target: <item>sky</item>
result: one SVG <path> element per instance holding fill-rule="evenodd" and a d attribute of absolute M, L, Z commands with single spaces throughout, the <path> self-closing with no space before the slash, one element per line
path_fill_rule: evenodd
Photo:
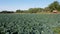
<path fill-rule="evenodd" d="M 30 8 L 42 8 L 46 7 L 50 4 L 56 0 L 54 0 L 0 0 L 0 10 L 5 10 L 14 11 L 18 9 L 22 10 L 26 10 Z M 58 1 L 60 2 L 60 0 L 57 0 Z"/>

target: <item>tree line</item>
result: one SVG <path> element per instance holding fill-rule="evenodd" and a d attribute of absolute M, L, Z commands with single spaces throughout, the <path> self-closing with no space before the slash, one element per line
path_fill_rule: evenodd
<path fill-rule="evenodd" d="M 54 2 L 47 6 L 48 7 L 42 8 L 30 8 L 27 10 L 16 10 L 15 12 L 13 11 L 1 11 L 0 13 L 34 13 L 45 12 L 52 12 L 54 10 L 60 11 L 60 5 L 58 1 L 54 1 Z"/>

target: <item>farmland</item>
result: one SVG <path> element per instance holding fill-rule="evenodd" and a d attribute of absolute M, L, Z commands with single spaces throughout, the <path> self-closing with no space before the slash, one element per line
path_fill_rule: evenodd
<path fill-rule="evenodd" d="M 0 32 L 1 34 L 58 34 L 57 32 L 54 32 L 53 27 L 55 29 L 56 27 L 59 27 L 60 26 L 60 14 L 0 14 Z M 54 27 L 55 27 L 55 28 Z"/>

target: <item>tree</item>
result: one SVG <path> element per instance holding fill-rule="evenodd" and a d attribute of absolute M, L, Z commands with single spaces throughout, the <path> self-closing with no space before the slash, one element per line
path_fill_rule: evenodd
<path fill-rule="evenodd" d="M 44 10 L 45 12 L 49 12 L 50 11 L 48 7 L 45 7 Z"/>
<path fill-rule="evenodd" d="M 59 6 L 60 6 L 58 1 L 55 1 L 48 6 L 51 12 L 54 10 L 58 10 Z"/>
<path fill-rule="evenodd" d="M 22 10 L 16 10 L 16 13 L 22 13 L 24 11 Z"/>
<path fill-rule="evenodd" d="M 40 12 L 44 9 L 41 8 L 30 8 L 28 11 L 31 13 L 35 13 Z"/>
<path fill-rule="evenodd" d="M 6 11 L 1 11 L 0 13 L 14 13 L 14 11 L 10 11 L 4 10 Z"/>

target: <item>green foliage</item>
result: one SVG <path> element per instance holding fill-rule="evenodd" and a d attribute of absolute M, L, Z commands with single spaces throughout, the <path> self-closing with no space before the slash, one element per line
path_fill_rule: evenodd
<path fill-rule="evenodd" d="M 0 13 L 15 13 L 12 11 L 8 11 L 4 10 L 6 11 L 1 11 Z"/>
<path fill-rule="evenodd" d="M 42 12 L 44 10 L 41 8 L 31 8 L 28 10 L 16 10 L 16 13 L 33 13 Z"/>
<path fill-rule="evenodd" d="M 16 10 L 16 13 L 22 13 L 24 11 L 22 10 Z"/>
<path fill-rule="evenodd" d="M 59 18 L 60 18 L 60 14 L 0 14 L 0 32 L 4 32 L 9 34 L 9 33 L 14 33 L 15 32 L 15 33 L 18 32 L 18 34 L 53 34 L 53 30 L 52 30 L 52 27 L 56 27 L 57 26 L 60 25 L 59 20 L 60 20 Z M 10 32 L 8 33 L 8 32 Z"/>
<path fill-rule="evenodd" d="M 60 27 L 53 27 L 54 34 L 55 33 L 56 33 L 60 34 Z"/>
<path fill-rule="evenodd" d="M 42 12 L 44 10 L 41 8 L 31 8 L 30 7 L 29 12 L 33 13 Z"/>
<path fill-rule="evenodd" d="M 60 6 L 58 1 L 55 1 L 48 6 L 48 7 L 51 11 L 52 12 L 54 10 L 59 10 Z"/>

